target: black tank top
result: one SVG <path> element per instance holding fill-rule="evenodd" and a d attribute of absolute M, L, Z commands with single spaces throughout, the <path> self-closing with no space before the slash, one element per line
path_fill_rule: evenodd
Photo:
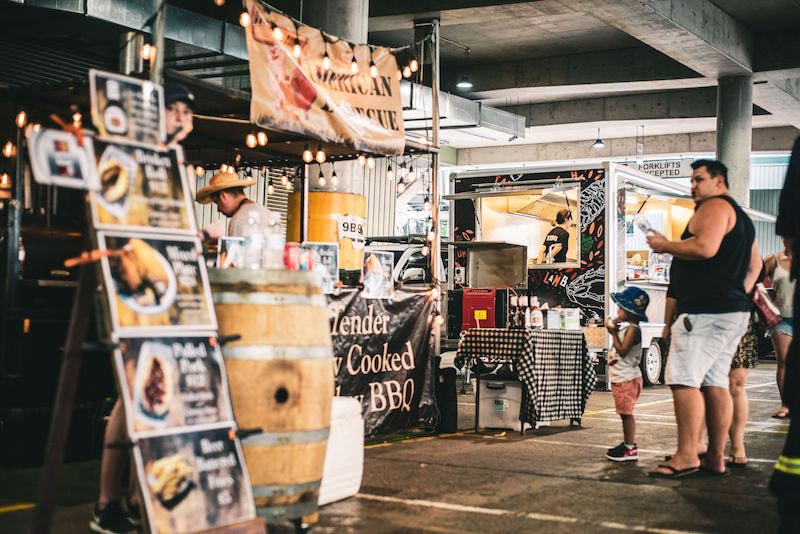
<path fill-rule="evenodd" d="M 677 303 L 677 312 L 695 314 L 717 314 L 742 311 L 746 312 L 750 311 L 750 300 L 744 289 L 744 281 L 749 265 L 755 233 L 754 225 L 738 204 L 729 196 L 714 197 L 729 201 L 736 214 L 735 226 L 724 236 L 717 254 L 709 259 L 697 260 L 674 259 L 671 271 L 673 276 L 671 283 Z M 684 240 L 694 236 L 689 232 L 688 226 L 680 238 Z"/>

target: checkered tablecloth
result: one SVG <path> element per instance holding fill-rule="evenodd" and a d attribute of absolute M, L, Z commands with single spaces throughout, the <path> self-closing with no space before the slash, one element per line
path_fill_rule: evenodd
<path fill-rule="evenodd" d="M 583 331 L 504 329 L 476 328 L 462 332 L 458 348 L 458 356 L 480 359 L 485 362 L 512 362 L 525 393 L 519 419 L 533 425 L 538 422 L 566 419 L 580 419 L 596 382 L 595 370 L 589 359 Z"/>

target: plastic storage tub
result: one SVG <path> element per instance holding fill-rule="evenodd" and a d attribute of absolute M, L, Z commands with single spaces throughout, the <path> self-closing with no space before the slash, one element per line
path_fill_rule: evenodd
<path fill-rule="evenodd" d="M 482 375 L 480 382 L 479 400 L 478 428 L 508 429 L 521 431 L 521 423 L 519 419 L 522 397 L 522 385 L 519 381 L 505 380 L 497 380 Z"/>
<path fill-rule="evenodd" d="M 361 405 L 352 397 L 333 397 L 330 432 L 328 439 L 318 503 L 320 506 L 347 498 L 357 494 L 361 484 L 363 474 L 364 452 L 364 423 L 361 411 Z"/>

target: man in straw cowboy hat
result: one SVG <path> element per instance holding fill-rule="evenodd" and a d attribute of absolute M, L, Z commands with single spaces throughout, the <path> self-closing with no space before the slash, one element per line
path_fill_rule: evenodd
<path fill-rule="evenodd" d="M 243 179 L 233 173 L 228 172 L 215 174 L 207 185 L 199 189 L 196 196 L 197 203 L 204 204 L 214 203 L 222 214 L 229 218 L 227 235 L 231 237 L 243 237 L 249 226 L 254 224 L 263 227 L 275 222 L 276 215 L 264 206 L 256 203 L 245 196 L 244 189 L 253 185 L 257 182 L 250 178 Z M 221 237 L 211 229 L 206 229 L 207 238 L 216 238 Z"/>

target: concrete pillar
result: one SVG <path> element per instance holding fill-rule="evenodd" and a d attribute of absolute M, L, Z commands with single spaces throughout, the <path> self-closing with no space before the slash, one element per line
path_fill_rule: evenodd
<path fill-rule="evenodd" d="M 355 43 L 367 43 L 369 6 L 369 0 L 305 0 L 303 4 L 302 22 L 321 29 L 326 32 Z"/>
<path fill-rule="evenodd" d="M 718 82 L 717 115 L 717 135 L 716 148 L 717 158 L 729 168 L 729 182 L 731 194 L 742 206 L 749 207 L 750 165 L 752 143 L 753 83 L 751 76 L 732 76 L 720 78 Z"/>

